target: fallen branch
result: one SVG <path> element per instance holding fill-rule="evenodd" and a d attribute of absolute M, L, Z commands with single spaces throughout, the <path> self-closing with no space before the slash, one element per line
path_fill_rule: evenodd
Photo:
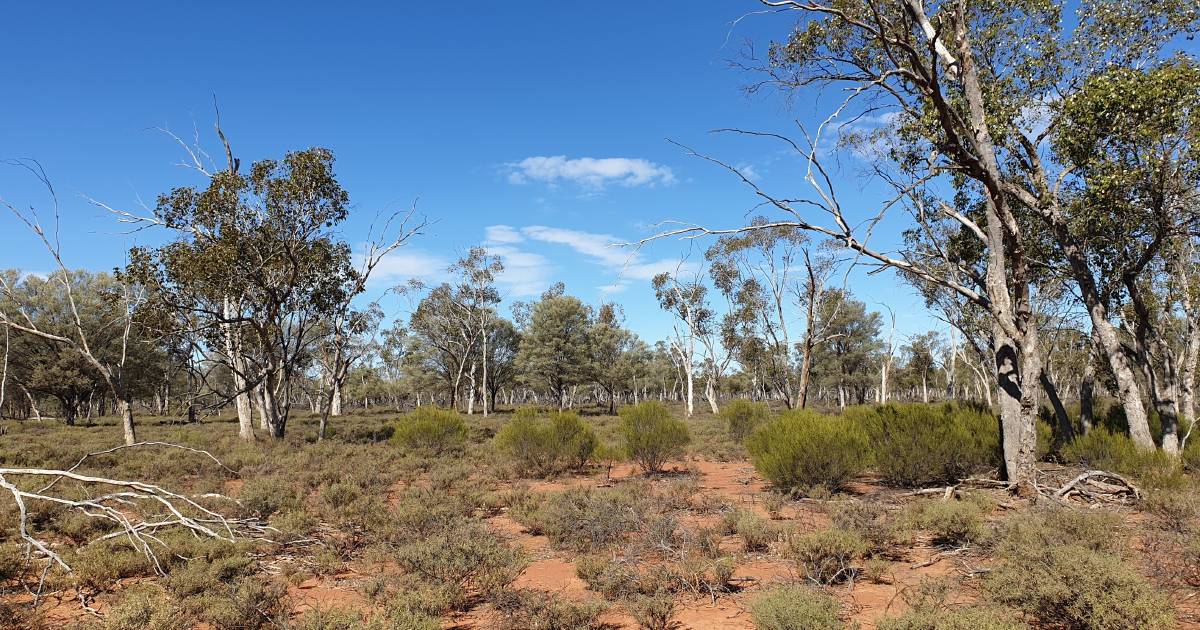
<path fill-rule="evenodd" d="M 87 460 L 91 457 L 114 453 L 121 450 L 138 447 L 159 446 L 179 449 L 204 455 L 236 478 L 239 474 L 227 466 L 208 451 L 166 442 L 154 441 L 145 441 L 127 445 L 123 445 L 103 450 L 89 453 L 81 457 L 74 465 L 67 469 L 67 472 L 74 472 Z M 61 477 L 50 482 L 47 486 L 43 487 L 39 492 L 46 492 L 54 486 Z"/>
<path fill-rule="evenodd" d="M 1123 500 L 1131 496 L 1135 500 L 1140 500 L 1141 496 L 1140 490 L 1130 481 L 1119 474 L 1098 470 L 1091 470 L 1080 474 L 1066 483 L 1051 495 L 1055 499 L 1061 501 L 1073 493 L 1079 494 L 1098 501 L 1105 501 L 1111 498 Z M 1083 488 L 1089 484 L 1092 488 Z"/>
<path fill-rule="evenodd" d="M 274 529 L 253 519 L 232 519 L 205 507 L 191 498 L 149 483 L 84 475 L 70 470 L 22 468 L 0 468 L 0 487 L 8 491 L 18 509 L 18 535 L 51 564 L 71 573 L 71 566 L 44 541 L 31 531 L 27 506 L 30 501 L 44 501 L 65 506 L 89 517 L 104 520 L 116 526 L 115 530 L 95 538 L 91 543 L 119 537 L 126 537 L 132 546 L 146 557 L 160 576 L 165 574 L 154 548 L 167 546 L 156 535 L 159 530 L 170 528 L 183 528 L 198 536 L 230 541 L 256 534 L 261 535 Z M 63 478 L 106 490 L 103 494 L 85 499 L 70 499 L 46 493 L 53 484 Z M 54 477 L 53 481 L 40 491 L 24 490 L 9 478 Z"/>

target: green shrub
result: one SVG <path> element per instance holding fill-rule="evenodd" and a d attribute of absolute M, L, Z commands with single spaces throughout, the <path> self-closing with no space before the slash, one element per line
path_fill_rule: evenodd
<path fill-rule="evenodd" d="M 932 532 L 934 543 L 956 545 L 982 540 L 985 534 L 982 510 L 977 504 L 968 501 L 946 500 L 930 500 L 912 505 L 909 516 L 914 526 Z"/>
<path fill-rule="evenodd" d="M 508 630 L 529 630 L 534 629 L 557 630 L 597 630 L 606 626 L 600 622 L 599 617 L 608 607 L 600 602 L 573 602 L 545 592 L 528 590 L 517 590 L 504 593 L 494 601 L 496 608 L 504 618 L 503 627 Z"/>
<path fill-rule="evenodd" d="M 887 551 L 899 536 L 899 528 L 889 517 L 887 510 L 877 503 L 866 501 L 842 501 L 830 505 L 830 515 L 834 527 L 853 532 L 860 536 L 867 545 L 868 553 L 882 553 Z"/>
<path fill-rule="evenodd" d="M 307 611 L 303 614 L 289 627 L 293 630 L 363 630 L 367 628 L 378 628 L 378 624 L 371 624 L 367 622 L 359 611 L 348 608 L 337 608 L 327 609 L 315 608 Z"/>
<path fill-rule="evenodd" d="M 505 543 L 489 530 L 475 524 L 459 524 L 443 531 L 400 546 L 396 549 L 396 562 L 405 571 L 418 575 L 436 584 L 465 589 L 472 588 L 485 595 L 496 593 L 511 584 L 526 566 L 524 555 L 520 550 Z"/>
<path fill-rule="evenodd" d="M 1174 476 L 1178 473 L 1176 464 L 1166 455 L 1160 451 L 1140 451 L 1127 434 L 1111 431 L 1104 427 L 1096 427 L 1087 434 L 1079 436 L 1065 447 L 1062 454 L 1065 461 L 1095 469 L 1137 476 L 1143 480 L 1153 482 L 1156 475 Z"/>
<path fill-rule="evenodd" d="M 556 546 L 577 551 L 597 550 L 619 541 L 628 533 L 638 528 L 646 511 L 645 496 L 637 496 L 635 492 L 619 488 L 594 489 L 589 487 L 581 487 L 566 490 L 549 496 L 534 516 L 535 524 Z"/>
<path fill-rule="evenodd" d="M 643 470 L 650 473 L 658 472 L 669 459 L 683 455 L 683 448 L 691 441 L 687 426 L 683 421 L 673 418 L 665 406 L 655 401 L 650 401 L 622 408 L 619 412 L 621 420 L 621 430 L 629 457 L 638 463 Z"/>
<path fill-rule="evenodd" d="M 5 543 L 0 545 L 0 583 L 15 579 L 19 577 L 24 573 L 26 563 L 22 552 L 19 546 L 15 543 Z"/>
<path fill-rule="evenodd" d="M 1200 431 L 1195 431 L 1193 435 L 1189 437 L 1181 453 L 1181 460 L 1185 469 L 1194 474 L 1200 474 Z"/>
<path fill-rule="evenodd" d="M 847 626 L 838 618 L 839 604 L 832 596 L 813 588 L 793 585 L 772 587 L 754 599 L 750 604 L 750 613 L 758 630 L 839 630 Z"/>
<path fill-rule="evenodd" d="M 584 467 L 598 443 L 595 432 L 573 412 L 557 412 L 544 417 L 531 410 L 521 410 L 497 434 L 494 441 L 497 450 L 511 461 L 518 473 L 523 475 L 546 476 L 572 469 L 577 470 Z"/>
<path fill-rule="evenodd" d="M 276 581 L 264 581 L 254 577 L 245 577 L 223 587 L 193 598 L 189 601 L 188 606 L 198 612 L 202 619 L 218 630 L 257 630 L 261 628 L 276 627 L 287 620 L 286 585 Z"/>
<path fill-rule="evenodd" d="M 877 619 L 878 630 L 1021 630 L 1029 627 L 1012 619 L 1011 615 L 988 607 L 953 604 L 949 602 L 950 584 L 946 579 L 924 578 L 915 587 L 902 591 L 901 595 L 910 610 L 899 617 Z"/>
<path fill-rule="evenodd" d="M 778 536 L 778 532 L 771 522 L 748 510 L 740 510 L 734 513 L 737 515 L 734 525 L 734 530 L 737 535 L 742 538 L 744 549 L 749 552 L 764 551 Z"/>
<path fill-rule="evenodd" d="M 243 509 L 247 515 L 265 519 L 278 512 L 290 509 L 296 509 L 300 507 L 298 496 L 293 486 L 281 477 L 277 476 L 252 477 L 245 481 L 238 493 L 238 498 Z"/>
<path fill-rule="evenodd" d="M 1149 493 L 1144 499 L 1144 508 L 1157 517 L 1164 528 L 1183 533 L 1191 530 L 1195 521 L 1200 515 L 1200 496 L 1192 489 L 1184 490 L 1156 490 Z"/>
<path fill-rule="evenodd" d="M 809 411 L 794 411 L 785 413 L 755 431 L 747 440 L 747 447 L 756 470 L 780 489 L 789 491 L 819 485 L 835 491 L 868 464 L 867 437 L 860 427 L 841 418 L 823 416 Z"/>
<path fill-rule="evenodd" d="M 743 399 L 735 399 L 728 402 L 721 411 L 720 416 L 726 423 L 729 436 L 739 442 L 744 440 L 759 426 L 769 420 L 770 416 L 769 407 L 763 403 L 754 402 Z"/>
<path fill-rule="evenodd" d="M 858 407 L 845 411 L 844 417 L 862 426 L 867 433 L 878 471 L 889 484 L 905 487 L 917 487 L 950 482 L 999 465 L 1001 458 L 996 417 L 986 409 L 951 403 L 938 405 L 914 404 L 891 404 L 878 407 Z"/>
<path fill-rule="evenodd" d="M 786 554 L 798 567 L 807 579 L 819 584 L 828 585 L 844 581 L 854 576 L 854 565 L 867 551 L 867 544 L 855 533 L 839 529 L 831 529 L 802 535 L 789 540 Z"/>
<path fill-rule="evenodd" d="M 391 438 L 392 443 L 405 450 L 430 455 L 437 455 L 461 449 L 467 438 L 467 426 L 461 415 L 455 411 L 426 406 L 417 409 L 400 420 Z"/>
<path fill-rule="evenodd" d="M 1009 556 L 1029 555 L 1047 547 L 1071 545 L 1094 551 L 1117 551 L 1121 544 L 1118 534 L 1121 518 L 1117 515 L 1103 510 L 1083 510 L 1066 507 L 1051 507 L 1016 514 L 1005 519 L 998 524 L 994 544 L 999 554 Z"/>
<path fill-rule="evenodd" d="M 175 630 L 179 628 L 190 627 L 191 621 L 188 614 L 181 607 L 149 589 L 135 588 L 126 593 L 119 603 L 111 609 L 104 620 L 103 630 Z"/>
<path fill-rule="evenodd" d="M 640 630 L 670 630 L 673 626 L 672 620 L 676 611 L 676 603 L 673 595 L 666 593 L 657 593 L 652 595 L 635 596 L 627 602 L 626 607 L 639 625 Z"/>
<path fill-rule="evenodd" d="M 984 590 L 992 600 L 1028 612 L 1048 626 L 1082 630 L 1164 629 L 1174 627 L 1174 616 L 1169 599 L 1158 592 L 1139 574 L 1116 557 L 1075 545 L 1049 546 L 1006 553 L 1002 562 L 984 580 Z"/>
<path fill-rule="evenodd" d="M 628 596 L 636 592 L 638 577 L 637 571 L 624 562 L 619 562 L 613 559 L 611 555 L 597 554 L 581 556 L 576 562 L 576 575 L 588 584 L 588 588 L 600 594 L 609 599 L 617 599 Z"/>

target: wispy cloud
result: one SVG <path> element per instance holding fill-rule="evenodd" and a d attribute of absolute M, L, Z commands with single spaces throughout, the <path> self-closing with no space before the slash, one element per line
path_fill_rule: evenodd
<path fill-rule="evenodd" d="M 689 272 L 694 270 L 692 264 L 673 259 L 648 260 L 640 251 L 620 246 L 624 241 L 611 235 L 561 228 L 536 225 L 522 228 L 520 233 L 531 240 L 556 244 L 566 245 L 617 276 L 616 281 L 597 287 L 603 293 L 615 293 L 629 287 L 632 281 L 645 281 L 662 272 Z"/>
<path fill-rule="evenodd" d="M 519 232 L 511 226 L 505 225 L 493 225 L 485 228 L 485 244 L 509 244 L 522 242 L 523 238 Z"/>
<path fill-rule="evenodd" d="M 414 279 L 433 281 L 443 278 L 450 261 L 444 257 L 415 249 L 400 249 L 383 257 L 371 275 L 370 284 L 375 285 L 394 286 Z M 361 261 L 361 255 L 356 263 Z"/>
<path fill-rule="evenodd" d="M 506 297 L 519 298 L 537 295 L 549 287 L 552 281 L 552 272 L 554 268 L 550 260 L 540 254 L 524 251 L 508 245 L 489 245 L 488 252 L 501 258 L 504 268 L 496 280 L 502 286 Z"/>
<path fill-rule="evenodd" d="M 563 182 L 572 183 L 594 190 L 613 184 L 627 187 L 650 186 L 658 184 L 668 185 L 677 181 L 670 167 L 640 158 L 595 158 L 591 157 L 569 158 L 565 156 L 532 156 L 506 165 L 510 182 L 516 184 L 536 182 L 554 185 Z"/>

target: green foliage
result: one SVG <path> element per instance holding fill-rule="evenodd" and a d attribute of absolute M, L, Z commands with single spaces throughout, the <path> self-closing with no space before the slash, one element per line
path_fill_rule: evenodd
<path fill-rule="evenodd" d="M 887 510 L 878 503 L 870 501 L 840 501 L 830 505 L 830 515 L 834 527 L 853 532 L 862 538 L 867 545 L 868 553 L 885 553 L 900 535 L 899 526 L 890 519 Z"/>
<path fill-rule="evenodd" d="M 581 486 L 550 495 L 533 516 L 535 526 L 547 535 L 551 542 L 558 547 L 580 551 L 597 550 L 617 542 L 638 527 L 646 510 L 645 497 L 623 488 L 595 489 Z"/>
<path fill-rule="evenodd" d="M 750 605 L 750 611 L 756 627 L 760 630 L 840 630 L 847 627 L 839 618 L 839 604 L 833 597 L 815 588 L 792 585 L 784 585 L 770 588 L 762 594 L 753 599 Z"/>
<path fill-rule="evenodd" d="M 600 602 L 573 602 L 545 592 L 528 590 L 507 591 L 494 601 L 496 608 L 504 618 L 503 627 L 507 630 L 598 630 L 606 626 L 600 622 L 600 616 L 608 607 Z"/>
<path fill-rule="evenodd" d="M 192 625 L 190 617 L 181 607 L 148 588 L 135 588 L 125 593 L 121 601 L 108 612 L 103 624 L 103 630 L 175 630 Z"/>
<path fill-rule="evenodd" d="M 798 567 L 808 580 L 818 584 L 829 585 L 845 581 L 854 576 L 854 565 L 867 551 L 867 545 L 858 534 L 837 528 L 799 535 L 789 540 L 786 554 Z"/>
<path fill-rule="evenodd" d="M 1170 466 L 1165 460 L 1165 456 L 1157 452 L 1141 452 L 1127 434 L 1111 431 L 1104 427 L 1095 427 L 1088 434 L 1079 436 L 1065 447 L 1062 454 L 1065 461 L 1097 469 L 1131 475 L 1142 475 L 1155 469 Z"/>
<path fill-rule="evenodd" d="M 908 516 L 915 527 L 932 532 L 934 543 L 953 545 L 959 545 L 983 539 L 986 533 L 983 520 L 983 513 L 979 505 L 970 501 L 944 500 L 928 500 L 912 505 Z"/>
<path fill-rule="evenodd" d="M 748 510 L 738 510 L 731 513 L 736 517 L 733 523 L 733 531 L 742 539 L 744 550 L 751 552 L 768 550 L 769 544 L 778 538 L 778 532 L 771 522 Z"/>
<path fill-rule="evenodd" d="M 683 421 L 673 418 L 667 408 L 661 402 L 649 401 L 621 409 L 619 413 L 621 420 L 621 430 L 629 456 L 646 472 L 658 472 L 668 459 L 682 455 L 683 449 L 691 440 L 687 425 Z"/>
<path fill-rule="evenodd" d="M 869 457 L 866 436 L 860 427 L 842 418 L 824 416 L 808 411 L 795 411 L 782 414 L 778 418 L 759 428 L 746 440 L 753 464 L 758 472 L 782 490 L 790 490 L 820 485 L 835 491 L 866 466 Z"/>
<path fill-rule="evenodd" d="M 1181 460 L 1185 468 L 1194 475 L 1200 475 L 1200 431 L 1195 431 L 1193 436 L 1190 437 L 1181 453 Z"/>
<path fill-rule="evenodd" d="M 672 620 L 676 611 L 676 603 L 673 595 L 669 593 L 657 593 L 652 595 L 641 595 L 631 598 L 626 605 L 630 613 L 635 619 L 639 626 L 640 630 L 670 630 L 673 626 Z"/>
<path fill-rule="evenodd" d="M 461 415 L 454 411 L 427 406 L 418 408 L 400 420 L 391 439 L 392 443 L 405 450 L 430 455 L 437 455 L 461 449 L 466 440 L 467 434 L 466 424 Z"/>
<path fill-rule="evenodd" d="M 938 405 L 912 404 L 892 404 L 876 407 L 858 407 L 846 411 L 843 416 L 863 427 L 868 434 L 877 469 L 888 483 L 904 487 L 914 487 L 951 482 L 998 465 L 1001 459 L 998 432 L 998 419 L 987 410 L 967 405 L 946 403 Z"/>
<path fill-rule="evenodd" d="M 459 523 L 427 537 L 409 542 L 396 548 L 395 557 L 397 564 L 406 571 L 420 576 L 436 584 L 459 589 L 473 589 L 485 595 L 497 593 L 510 584 L 526 566 L 524 555 L 519 549 L 507 545 L 488 529 L 477 525 Z"/>
<path fill-rule="evenodd" d="M 516 360 L 517 367 L 531 380 L 548 385 L 555 400 L 561 409 L 565 402 L 568 388 L 587 381 L 591 371 L 590 341 L 589 336 L 592 324 L 592 310 L 576 297 L 549 293 L 533 305 Z"/>
<path fill-rule="evenodd" d="M 728 434 L 735 440 L 743 441 L 760 425 L 769 420 L 770 416 L 770 410 L 766 404 L 738 398 L 730 401 L 721 409 L 720 416 L 726 422 Z"/>
<path fill-rule="evenodd" d="M 217 630 L 253 630 L 275 627 L 287 620 L 286 585 L 275 581 L 265 581 L 255 577 L 245 577 L 185 601 L 186 606 Z"/>
<path fill-rule="evenodd" d="M 495 436 L 496 449 L 510 460 L 520 475 L 547 476 L 567 470 L 580 470 L 599 444 L 594 431 L 573 412 L 556 412 L 543 417 L 534 410 L 526 409 L 518 412 Z"/>
<path fill-rule="evenodd" d="M 1027 612 L 1047 625 L 1080 630 L 1164 629 L 1174 627 L 1174 617 L 1170 601 L 1155 589 L 1139 574 L 1116 557 L 1075 545 L 1009 548 L 1002 563 L 984 578 L 984 592 L 995 601 Z"/>
<path fill-rule="evenodd" d="M 1021 630 L 1029 627 L 1013 619 L 1012 615 L 987 607 L 949 603 L 950 585 L 946 579 L 923 578 L 920 583 L 902 592 L 902 596 L 910 610 L 899 617 L 877 619 L 877 627 L 881 630 Z"/>

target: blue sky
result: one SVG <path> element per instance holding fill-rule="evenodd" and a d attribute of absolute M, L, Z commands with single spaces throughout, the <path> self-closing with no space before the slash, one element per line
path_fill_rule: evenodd
<path fill-rule="evenodd" d="M 720 227 L 742 225 L 757 201 L 733 176 L 669 143 L 668 138 L 749 169 L 769 188 L 783 195 L 802 189 L 800 164 L 770 142 L 710 134 L 713 128 L 730 127 L 787 132 L 795 119 L 816 121 L 817 104 L 742 91 L 757 77 L 731 67 L 751 41 L 760 52 L 792 26 L 790 15 L 758 14 L 758 3 L 664 0 L 657 2 L 375 3 L 256 2 L 252 3 L 20 3 L 7 7 L 0 74 L 8 93 L 0 102 L 0 158 L 36 158 L 52 178 L 62 203 L 62 236 L 68 264 L 100 270 L 120 265 L 128 246 L 161 241 L 163 234 L 130 234 L 84 197 L 129 209 L 175 186 L 203 183 L 199 175 L 177 165 L 187 154 L 154 127 L 167 127 L 189 140 L 197 128 L 203 145 L 214 152 L 212 97 L 218 98 L 224 127 L 244 163 L 311 146 L 326 146 L 337 155 L 337 172 L 355 207 L 343 236 L 360 243 L 377 212 L 414 202 L 435 224 L 381 268 L 376 289 L 414 277 L 437 281 L 441 269 L 473 245 L 483 243 L 504 256 L 508 268 L 501 287 L 509 299 L 524 299 L 557 279 L 586 301 L 614 300 L 624 305 L 628 325 L 650 341 L 666 336 L 671 322 L 655 305 L 648 277 L 685 259 L 700 261 L 705 243 L 660 242 L 634 253 L 607 246 L 644 237 L 661 221 L 674 220 Z M 895 308 L 902 335 L 934 326 L 912 293 L 889 273 L 872 276 L 854 271 L 850 288 L 870 306 L 883 301 Z M 52 263 L 12 216 L 0 216 L 0 266 L 43 271 Z M 878 197 L 851 155 L 840 160 L 835 172 L 842 194 L 865 215 Z M 18 205 L 45 207 L 46 196 L 18 169 L 0 168 L 0 196 Z M 895 225 L 887 222 L 873 242 L 885 248 L 896 239 Z M 392 302 L 389 316 L 403 316 L 404 305 Z"/>

